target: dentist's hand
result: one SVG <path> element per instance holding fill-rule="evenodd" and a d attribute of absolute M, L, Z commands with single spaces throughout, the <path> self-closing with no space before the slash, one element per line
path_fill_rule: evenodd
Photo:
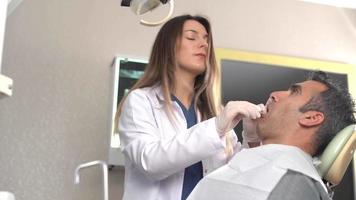
<path fill-rule="evenodd" d="M 256 119 L 261 117 L 261 113 L 265 112 L 265 108 L 262 104 L 258 105 L 256 105 L 246 101 L 231 101 L 227 103 L 227 104 L 220 114 L 216 117 L 216 124 L 217 132 L 218 132 L 220 136 L 224 136 L 226 132 L 227 132 L 233 129 L 239 122 L 242 118 Z"/>
<path fill-rule="evenodd" d="M 243 142 L 246 143 L 250 147 L 254 146 L 258 146 L 260 142 L 260 140 L 256 132 L 256 120 L 248 118 L 244 118 L 243 121 L 243 133 L 242 131 Z M 261 108 L 261 114 L 265 114 L 266 112 L 266 107 L 262 104 L 257 105 Z"/>

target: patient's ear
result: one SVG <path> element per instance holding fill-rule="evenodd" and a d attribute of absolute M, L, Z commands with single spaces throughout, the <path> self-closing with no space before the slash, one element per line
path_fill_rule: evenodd
<path fill-rule="evenodd" d="M 299 124 L 303 126 L 310 127 L 319 125 L 323 122 L 325 118 L 323 113 L 322 112 L 314 111 L 308 111 L 304 113 L 303 112 L 299 119 Z"/>

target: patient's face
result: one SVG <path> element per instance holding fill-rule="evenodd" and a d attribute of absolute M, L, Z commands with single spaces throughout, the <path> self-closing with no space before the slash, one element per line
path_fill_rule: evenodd
<path fill-rule="evenodd" d="M 263 141 L 266 138 L 275 137 L 279 138 L 284 136 L 286 132 L 296 131 L 299 126 L 298 120 L 303 114 L 298 110 L 304 105 L 314 96 L 327 89 L 325 85 L 316 81 L 305 81 L 305 82 L 294 84 L 286 91 L 276 91 L 271 93 L 269 98 L 266 103 L 267 109 L 268 112 L 260 119 L 258 120 L 257 127 L 257 132 Z"/>

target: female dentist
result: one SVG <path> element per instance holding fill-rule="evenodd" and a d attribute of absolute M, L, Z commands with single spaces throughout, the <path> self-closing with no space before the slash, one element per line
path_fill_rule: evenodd
<path fill-rule="evenodd" d="M 250 103 L 238 101 L 230 102 L 221 111 L 220 101 L 215 100 L 213 90 L 214 82 L 219 75 L 214 52 L 210 23 L 206 18 L 199 16 L 182 15 L 171 19 L 162 26 L 154 42 L 149 61 L 145 72 L 141 79 L 136 83 L 125 98 L 121 101 L 117 116 L 119 116 L 118 127 L 122 144 L 122 150 L 125 156 L 125 167 L 124 200 L 179 200 L 186 199 L 200 179 L 208 173 L 227 162 L 233 153 L 240 150 L 241 146 L 232 130 L 242 118 L 256 119 L 260 117 L 264 107 Z"/>

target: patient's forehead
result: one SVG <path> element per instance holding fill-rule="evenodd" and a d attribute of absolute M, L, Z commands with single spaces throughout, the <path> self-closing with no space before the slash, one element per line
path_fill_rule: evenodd
<path fill-rule="evenodd" d="M 311 95 L 318 94 L 327 90 L 328 88 L 327 86 L 320 82 L 312 80 L 308 80 L 300 83 L 297 83 L 297 85 L 300 85 L 302 89 L 302 93 L 310 94 Z"/>

